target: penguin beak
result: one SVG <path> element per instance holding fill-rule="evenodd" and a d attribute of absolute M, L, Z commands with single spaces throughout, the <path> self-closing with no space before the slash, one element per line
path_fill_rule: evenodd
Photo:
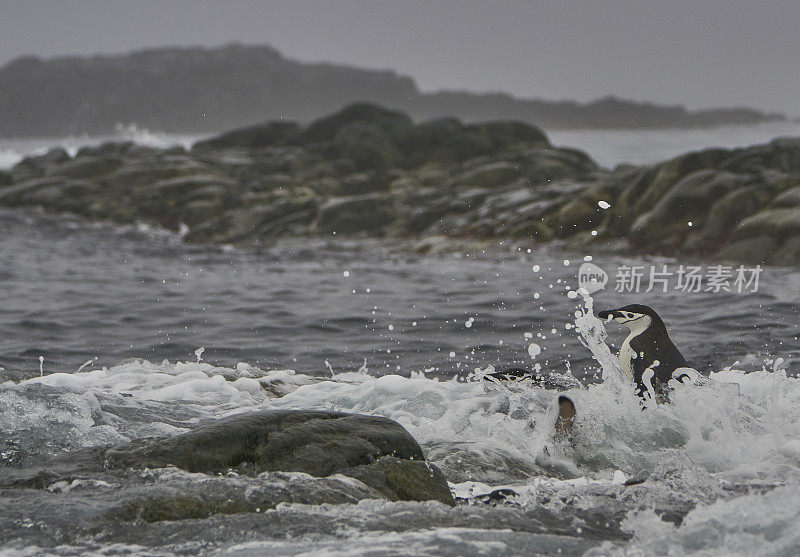
<path fill-rule="evenodd" d="M 599 318 L 608 321 L 615 318 L 623 316 L 616 310 L 604 310 L 606 311 L 601 311 L 597 314 Z"/>
<path fill-rule="evenodd" d="M 632 312 L 624 311 L 617 309 L 613 310 L 609 310 L 598 312 L 598 317 L 608 322 L 612 320 L 622 324 L 627 324 L 645 317 L 645 315 L 639 314 Z"/>

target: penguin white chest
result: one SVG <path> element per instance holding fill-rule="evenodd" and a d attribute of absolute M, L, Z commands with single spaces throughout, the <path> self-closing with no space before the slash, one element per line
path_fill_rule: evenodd
<path fill-rule="evenodd" d="M 637 335 L 631 333 L 624 341 L 620 349 L 619 356 L 620 364 L 623 372 L 624 372 L 631 382 L 634 382 L 633 367 L 633 359 L 638 356 L 633 349 L 630 344 L 631 339 Z"/>
<path fill-rule="evenodd" d="M 632 331 L 624 341 L 620 349 L 619 358 L 622 369 L 631 381 L 634 382 L 633 365 L 633 360 L 641 356 L 632 348 L 631 343 L 634 338 L 647 330 L 651 323 L 651 318 L 648 316 L 641 316 L 637 318 L 628 320 L 622 322 Z"/>

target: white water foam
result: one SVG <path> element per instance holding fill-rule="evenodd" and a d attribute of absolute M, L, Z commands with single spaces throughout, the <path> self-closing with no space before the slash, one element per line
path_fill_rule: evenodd
<path fill-rule="evenodd" d="M 23 158 L 23 155 L 16 150 L 12 148 L 0 148 L 0 169 L 5 169 L 13 167 L 16 164 Z"/>
<path fill-rule="evenodd" d="M 9 169 L 26 157 L 42 155 L 54 148 L 64 148 L 70 156 L 74 157 L 81 147 L 97 145 L 108 142 L 131 141 L 137 144 L 161 149 L 176 146 L 181 146 L 187 149 L 204 136 L 191 134 L 172 134 L 155 131 L 141 127 L 134 123 L 118 123 L 115 127 L 115 134 L 106 136 L 70 135 L 64 137 L 17 139 L 8 139 L 0 138 L 0 169 Z"/>

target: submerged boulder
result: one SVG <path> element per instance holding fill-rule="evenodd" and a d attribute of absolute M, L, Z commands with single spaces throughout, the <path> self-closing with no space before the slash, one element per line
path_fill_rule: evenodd
<path fill-rule="evenodd" d="M 436 500 L 449 504 L 454 504 L 446 481 L 438 469 L 426 462 L 421 447 L 401 425 L 387 418 L 330 411 L 276 410 L 236 414 L 178 436 L 140 439 L 124 444 L 69 453 L 53 460 L 38 470 L 0 470 L 0 486 L 45 487 L 60 479 L 67 479 L 83 474 L 111 470 L 174 467 L 191 472 L 220 473 L 233 469 L 243 473 L 258 473 L 272 471 L 301 472 L 320 477 L 342 474 L 359 480 L 391 500 Z"/>

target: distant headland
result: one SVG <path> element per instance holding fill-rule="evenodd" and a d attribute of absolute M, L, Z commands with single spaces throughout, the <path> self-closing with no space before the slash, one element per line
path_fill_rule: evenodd
<path fill-rule="evenodd" d="M 421 92 L 412 78 L 389 70 L 365 69 L 329 63 L 308 63 L 289 59 L 270 46 L 249 46 L 233 44 L 217 48 L 157 48 L 119 55 L 42 59 L 34 57 L 21 57 L 0 68 L 0 137 L 61 136 L 67 134 L 105 135 L 113 132 L 120 122 L 171 133 L 210 133 L 268 120 L 286 119 L 306 123 L 354 102 L 365 101 L 404 111 L 417 121 L 453 115 L 465 122 L 514 119 L 549 129 L 650 129 L 706 127 L 787 120 L 783 114 L 767 113 L 751 108 L 718 108 L 691 112 L 681 105 L 667 106 L 608 97 L 585 103 L 518 98 L 504 93 L 482 94 L 464 91 Z"/>

